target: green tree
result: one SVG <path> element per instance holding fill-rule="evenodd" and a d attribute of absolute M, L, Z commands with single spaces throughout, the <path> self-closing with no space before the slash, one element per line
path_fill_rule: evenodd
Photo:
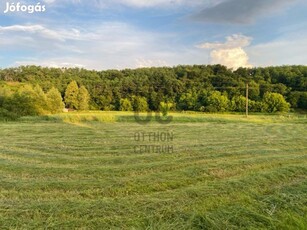
<path fill-rule="evenodd" d="M 147 101 L 145 97 L 133 96 L 133 110 L 139 112 L 144 112 L 148 111 L 148 105 Z"/>
<path fill-rule="evenodd" d="M 196 93 L 194 92 L 189 92 L 181 95 L 179 101 L 179 109 L 184 110 L 194 110 L 196 106 L 198 97 Z"/>
<path fill-rule="evenodd" d="M 78 109 L 81 110 L 88 110 L 89 108 L 90 95 L 88 91 L 85 87 L 86 86 L 81 86 L 78 93 Z"/>
<path fill-rule="evenodd" d="M 120 111 L 133 111 L 132 103 L 131 102 L 128 98 L 123 98 L 125 99 L 120 99 Z"/>
<path fill-rule="evenodd" d="M 160 108 L 159 108 L 162 113 L 163 116 L 167 116 L 169 112 L 173 106 L 173 103 L 167 102 L 161 102 L 160 104 Z"/>
<path fill-rule="evenodd" d="M 264 96 L 263 101 L 264 102 L 266 107 L 264 111 L 272 113 L 277 112 L 288 112 L 290 108 L 290 104 L 286 102 L 285 98 L 280 94 L 278 93 L 271 93 L 267 92 Z"/>
<path fill-rule="evenodd" d="M 242 96 L 234 96 L 231 101 L 231 110 L 233 111 L 240 112 L 244 112 L 246 109 L 246 97 Z"/>
<path fill-rule="evenodd" d="M 33 94 L 32 102 L 38 115 L 43 115 L 48 113 L 48 104 L 46 95 L 42 89 L 39 85 L 36 85 L 33 89 L 34 93 Z"/>
<path fill-rule="evenodd" d="M 57 88 L 52 87 L 47 93 L 47 99 L 49 112 L 53 114 L 60 113 L 62 112 L 65 106 L 65 103 L 64 105 L 62 97 L 60 93 Z"/>
<path fill-rule="evenodd" d="M 24 116 L 33 116 L 40 115 L 38 110 L 38 106 L 36 104 L 35 106 L 36 97 L 35 99 L 36 94 L 31 85 L 24 85 L 24 86 L 18 89 L 18 90 L 5 100 L 3 106 L 6 110 L 19 117 Z"/>
<path fill-rule="evenodd" d="M 65 99 L 64 97 L 65 103 L 67 108 L 72 109 L 78 109 L 79 105 L 78 97 L 79 91 L 79 89 L 76 81 L 72 81 L 67 87 L 65 93 Z"/>
<path fill-rule="evenodd" d="M 298 102 L 298 108 L 305 109 L 306 111 L 307 107 L 307 92 L 302 92 Z"/>
<path fill-rule="evenodd" d="M 288 95 L 288 100 L 290 103 L 292 108 L 298 108 L 298 104 L 301 96 L 301 92 L 291 92 L 289 96 Z"/>
<path fill-rule="evenodd" d="M 207 111 L 210 112 L 223 112 L 227 111 L 229 104 L 229 100 L 227 96 L 223 95 L 222 94 L 221 92 L 217 91 L 212 91 L 207 99 L 207 103 L 208 105 L 206 108 Z"/>

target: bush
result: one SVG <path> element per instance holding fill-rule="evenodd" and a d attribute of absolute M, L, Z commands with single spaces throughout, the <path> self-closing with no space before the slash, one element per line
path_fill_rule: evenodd
<path fill-rule="evenodd" d="M 224 95 L 222 95 L 222 93 L 218 91 L 212 91 L 207 99 L 207 102 L 208 106 L 206 107 L 206 111 L 211 112 L 223 112 L 227 111 L 228 108 L 230 103 L 228 97 Z"/>
<path fill-rule="evenodd" d="M 265 105 L 265 111 L 270 113 L 279 112 L 289 112 L 290 108 L 290 104 L 286 102 L 285 98 L 280 94 L 278 93 L 265 93 L 263 100 L 263 101 Z"/>
<path fill-rule="evenodd" d="M 120 111 L 133 111 L 132 103 L 131 102 L 128 98 L 123 98 L 125 99 L 120 99 Z"/>
<path fill-rule="evenodd" d="M 17 116 L 19 115 L 15 113 L 9 111 L 4 108 L 0 108 L 0 120 L 3 121 L 11 121 L 16 120 L 21 116 Z"/>
<path fill-rule="evenodd" d="M 34 88 L 30 85 L 22 85 L 16 90 L 11 90 L 9 87 L 4 90 L 2 87 L 0 90 L 0 109 L 1 107 L 0 116 L 5 120 L 14 120 L 20 117 L 25 116 L 35 116 L 46 115 L 46 114 L 62 112 L 64 106 L 61 95 L 57 89 L 53 88 L 46 94 L 44 92 L 38 84 Z"/>
<path fill-rule="evenodd" d="M 244 112 L 246 109 L 246 97 L 242 96 L 234 96 L 231 101 L 231 110 L 233 111 L 240 112 Z"/>
<path fill-rule="evenodd" d="M 160 108 L 160 113 L 161 111 L 163 116 L 167 116 L 169 111 L 170 111 L 173 106 L 173 103 L 165 102 L 161 102 L 160 105 L 159 110 Z"/>
<path fill-rule="evenodd" d="M 249 100 L 249 111 L 252 112 L 265 112 L 267 107 L 265 103 L 260 101 L 257 101 Z"/>
<path fill-rule="evenodd" d="M 33 86 L 26 85 L 10 96 L 6 98 L 3 104 L 3 108 L 12 113 L 15 114 L 20 117 L 23 116 L 33 116 L 40 115 L 40 114 L 43 110 L 40 106 L 35 104 L 36 100 L 36 95 L 32 87 Z"/>

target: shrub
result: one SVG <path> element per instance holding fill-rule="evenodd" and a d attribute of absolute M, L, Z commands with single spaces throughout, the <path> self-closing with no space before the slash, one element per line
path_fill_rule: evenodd
<path fill-rule="evenodd" d="M 233 111 L 240 112 L 244 112 L 246 109 L 246 97 L 242 96 L 234 96 L 231 101 L 231 110 Z"/>
<path fill-rule="evenodd" d="M 266 92 L 264 96 L 263 101 L 264 102 L 266 107 L 265 110 L 265 111 L 270 113 L 279 112 L 289 112 L 290 108 L 290 104 L 286 102 L 285 98 L 280 94 L 278 93 L 270 93 Z"/>
<path fill-rule="evenodd" d="M 264 112 L 268 109 L 266 109 L 267 107 L 265 103 L 260 101 L 257 101 L 249 100 L 249 111 L 252 112 Z"/>
<path fill-rule="evenodd" d="M 207 102 L 208 106 L 206 107 L 206 111 L 211 112 L 223 112 L 227 111 L 229 104 L 229 100 L 227 96 L 226 95 L 222 95 L 222 93 L 218 91 L 212 91 L 207 99 Z"/>
<path fill-rule="evenodd" d="M 167 116 L 169 111 L 170 111 L 173 106 L 173 103 L 167 102 L 162 102 L 161 101 L 160 106 L 159 108 L 162 113 L 163 116 Z"/>
<path fill-rule="evenodd" d="M 34 104 L 38 101 L 38 98 L 36 98 L 37 95 L 33 89 L 31 85 L 25 85 L 25 86 L 21 88 L 10 96 L 6 98 L 3 104 L 3 108 L 19 117 L 24 116 L 33 116 L 40 115 L 40 112 L 42 112 L 42 110 L 39 106 L 39 105 Z"/>
<path fill-rule="evenodd" d="M 123 98 L 125 99 L 120 99 L 120 111 L 133 111 L 132 103 L 131 102 L 128 98 Z"/>

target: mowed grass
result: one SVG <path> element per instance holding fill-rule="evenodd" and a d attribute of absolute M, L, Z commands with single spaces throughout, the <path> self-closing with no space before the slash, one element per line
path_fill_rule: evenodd
<path fill-rule="evenodd" d="M 171 114 L 175 117 L 172 123 L 163 125 L 154 121 L 147 125 L 137 124 L 130 113 L 81 113 L 64 114 L 41 118 L 23 118 L 18 122 L 0 123 L 0 229 L 307 229 L 307 118 L 303 115 L 251 116 L 247 118 L 237 115 Z M 149 152 L 139 148 L 140 145 L 171 146 L 173 151 L 162 153 Z M 174 137 L 166 140 L 153 138 L 154 134 L 172 134 Z M 136 139 L 143 134 L 145 139 Z"/>

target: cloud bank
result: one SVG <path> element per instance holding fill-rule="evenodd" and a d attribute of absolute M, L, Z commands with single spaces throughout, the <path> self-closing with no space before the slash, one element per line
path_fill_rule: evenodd
<path fill-rule="evenodd" d="M 198 49 L 174 43 L 177 34 L 167 33 L 162 34 L 141 30 L 128 24 L 119 22 L 106 22 L 98 25 L 92 24 L 85 28 L 74 27 L 69 29 L 33 24 L 5 26 L 0 26 L 0 52 L 4 51 L 12 53 L 23 51 L 14 65 L 29 65 L 33 64 L 37 65 L 61 67 L 74 66 L 82 67 L 90 69 L 106 69 L 113 68 L 118 69 L 157 66 L 170 66 L 180 64 L 201 64 L 206 54 Z"/>
<path fill-rule="evenodd" d="M 226 0 L 214 6 L 209 7 L 194 15 L 193 18 L 194 19 L 201 21 L 213 23 L 243 24 L 248 24 L 254 22 L 258 17 L 266 15 L 270 15 L 272 12 L 277 11 L 284 7 L 285 5 L 299 1 L 297 0 L 291 0 L 293 1 L 285 0 Z"/>

